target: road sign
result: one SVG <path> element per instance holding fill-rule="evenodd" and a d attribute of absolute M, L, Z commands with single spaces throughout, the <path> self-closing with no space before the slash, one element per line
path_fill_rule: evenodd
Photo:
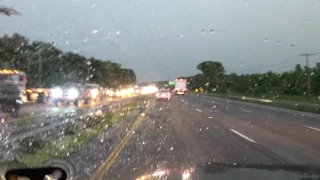
<path fill-rule="evenodd" d="M 170 85 L 175 85 L 175 82 L 174 81 L 170 81 L 169 84 Z"/>

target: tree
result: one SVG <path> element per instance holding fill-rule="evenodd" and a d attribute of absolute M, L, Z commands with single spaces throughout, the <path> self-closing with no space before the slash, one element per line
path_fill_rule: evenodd
<path fill-rule="evenodd" d="M 109 61 L 105 61 L 93 58 L 88 58 L 72 52 L 63 52 L 57 48 L 56 48 L 54 43 L 48 43 L 40 41 L 36 41 L 29 43 L 29 40 L 19 34 L 15 34 L 10 37 L 6 35 L 0 38 L 0 68 L 17 69 L 25 72 L 28 77 L 28 87 L 39 87 L 39 76 L 41 76 L 41 83 L 42 87 L 51 87 L 69 82 L 78 83 L 97 83 L 105 87 L 117 87 L 126 84 L 134 84 L 136 81 L 136 75 L 132 69 L 123 69 L 120 64 Z M 41 66 L 42 72 L 39 71 L 39 64 Z"/>
<path fill-rule="evenodd" d="M 219 62 L 207 61 L 205 61 L 197 65 L 197 69 L 201 71 L 202 71 L 203 74 L 207 77 L 209 77 L 220 76 L 224 74 L 224 69 L 223 65 Z"/>

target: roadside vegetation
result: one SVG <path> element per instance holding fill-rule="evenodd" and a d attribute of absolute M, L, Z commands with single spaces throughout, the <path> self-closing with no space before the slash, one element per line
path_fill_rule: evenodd
<path fill-rule="evenodd" d="M 258 98 L 262 98 L 295 102 L 319 104 L 320 102 L 320 63 L 317 63 L 315 67 L 310 68 L 306 67 L 302 68 L 301 65 L 297 64 L 294 70 L 281 72 L 282 73 L 271 72 L 271 71 L 264 73 L 238 74 L 233 73 L 227 74 L 225 71 L 224 66 L 219 62 L 209 61 L 205 61 L 197 65 L 197 69 L 203 73 L 188 77 L 189 83 L 189 89 L 193 90 L 202 88 L 203 92 L 212 93 L 230 96 L 244 96 Z M 308 88 L 307 78 L 310 73 L 310 88 Z"/>
<path fill-rule="evenodd" d="M 120 64 L 112 62 L 109 60 L 102 60 L 91 57 L 89 58 L 82 56 L 75 52 L 64 52 L 57 48 L 57 44 L 53 42 L 49 43 L 41 41 L 34 41 L 32 42 L 23 36 L 15 33 L 11 36 L 5 35 L 0 38 L 0 69 L 13 69 L 25 72 L 28 78 L 28 87 L 39 87 L 39 76 L 41 76 L 42 81 L 40 86 L 50 88 L 54 86 L 69 82 L 80 83 L 86 82 L 97 83 L 105 87 L 117 87 L 121 85 L 132 84 L 136 83 L 136 76 L 133 70 L 122 68 Z M 40 63 L 44 71 L 39 75 L 39 63 Z"/>
<path fill-rule="evenodd" d="M 230 99 L 262 104 L 302 111 L 317 113 L 319 113 L 318 103 L 320 106 L 320 63 L 317 63 L 315 67 L 306 67 L 302 68 L 301 65 L 297 64 L 294 70 L 286 71 L 279 73 L 273 72 L 244 74 L 226 73 L 224 67 L 220 62 L 209 61 L 205 61 L 197 65 L 197 69 L 201 71 L 202 73 L 187 78 L 189 82 L 189 88 L 192 92 L 196 90 L 200 93 L 204 93 L 208 95 L 213 96 Z M 268 102 L 256 100 L 257 99 L 267 99 L 273 102 Z M 310 76 L 310 85 L 308 89 L 308 73 Z M 304 105 L 306 104 L 312 104 L 310 105 Z"/>

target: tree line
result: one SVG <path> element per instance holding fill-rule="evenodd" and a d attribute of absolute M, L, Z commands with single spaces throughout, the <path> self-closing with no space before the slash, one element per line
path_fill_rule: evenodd
<path fill-rule="evenodd" d="M 192 89 L 202 88 L 204 91 L 208 92 L 236 94 L 236 93 L 243 94 L 248 94 L 257 96 L 270 95 L 280 96 L 283 95 L 308 96 L 307 75 L 309 71 L 311 84 L 310 91 L 310 96 L 316 96 L 320 95 L 320 63 L 317 63 L 315 67 L 310 68 L 306 67 L 302 68 L 299 64 L 296 65 L 294 70 L 278 73 L 273 72 L 245 74 L 238 75 L 234 73 L 226 74 L 223 65 L 219 62 L 209 61 L 205 61 L 197 65 L 197 69 L 203 73 L 189 77 L 190 87 Z"/>
<path fill-rule="evenodd" d="M 105 87 L 119 87 L 120 85 L 135 84 L 136 82 L 136 76 L 133 70 L 122 68 L 120 64 L 109 61 L 100 60 L 92 57 L 88 58 L 73 52 L 63 52 L 57 48 L 55 43 L 48 43 L 41 41 L 35 41 L 31 42 L 24 36 L 18 34 L 14 34 L 11 36 L 5 35 L 0 38 L 0 69 L 14 69 L 22 71 L 26 73 L 28 77 L 28 87 L 51 87 L 65 83 L 97 83 Z M 39 75 L 41 80 L 40 79 L 41 84 L 39 84 Z"/>

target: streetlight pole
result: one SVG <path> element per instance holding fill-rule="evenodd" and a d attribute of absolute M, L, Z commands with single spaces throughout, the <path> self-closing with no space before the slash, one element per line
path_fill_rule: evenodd
<path fill-rule="evenodd" d="M 39 71 L 38 69 L 39 73 L 39 83 L 38 81 L 39 85 L 39 89 L 40 88 L 42 87 L 41 82 L 42 81 L 41 78 L 41 72 L 42 74 L 41 70 L 42 72 L 41 61 L 41 52 L 42 51 L 38 50 L 38 55 L 39 67 Z"/>
<path fill-rule="evenodd" d="M 87 74 L 87 82 L 89 82 L 90 76 L 90 68 L 91 62 L 89 61 L 88 60 L 86 64 L 88 65 Z"/>

